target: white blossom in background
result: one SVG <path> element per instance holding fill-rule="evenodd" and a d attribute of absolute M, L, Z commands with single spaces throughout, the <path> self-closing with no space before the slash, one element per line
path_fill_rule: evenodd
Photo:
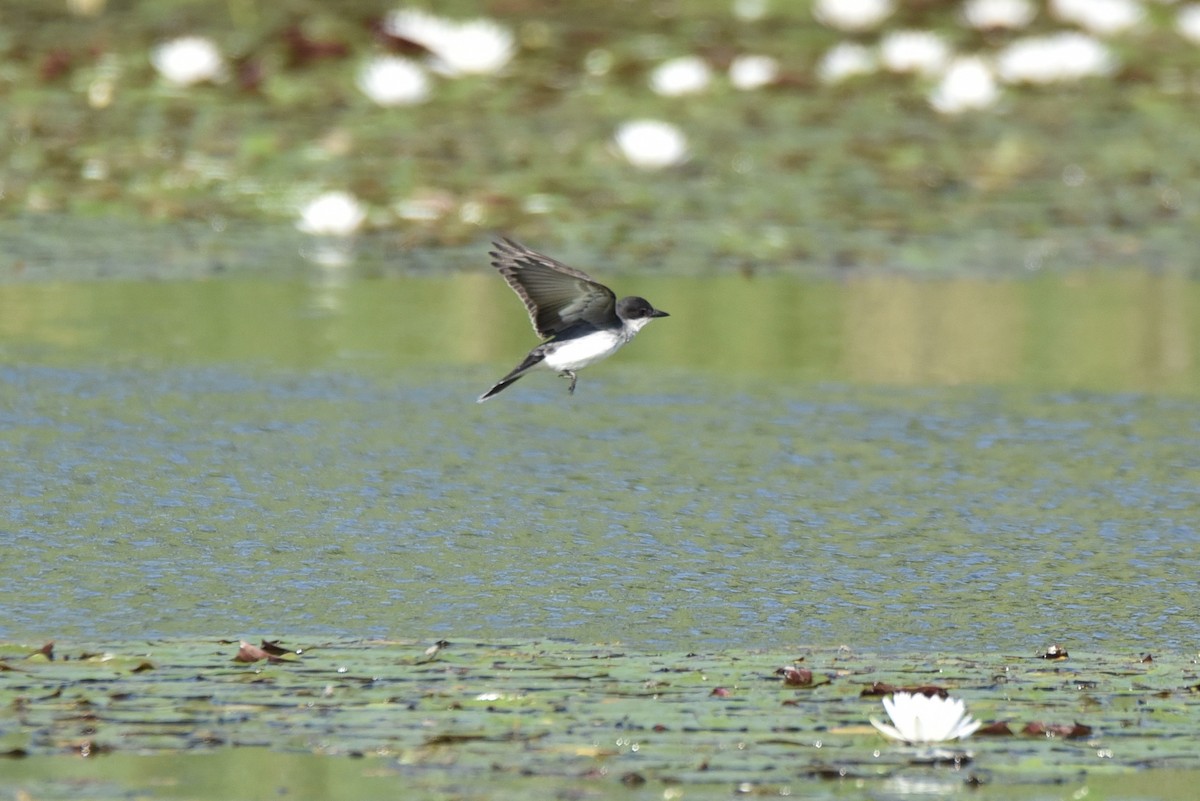
<path fill-rule="evenodd" d="M 664 96 L 678 96 L 698 93 L 704 91 L 711 83 L 711 72 L 706 62 L 698 56 L 685 56 L 669 60 L 657 66 L 650 74 L 650 86 L 655 93 Z"/>
<path fill-rule="evenodd" d="M 1030 24 L 1036 15 L 1036 9 L 1031 0 L 968 0 L 963 9 L 963 16 L 969 25 L 980 30 L 1006 29 L 1013 30 L 1023 28 Z"/>
<path fill-rule="evenodd" d="M 733 0 L 732 9 L 733 15 L 741 21 L 752 22 L 763 18 L 767 13 L 769 6 L 768 0 Z"/>
<path fill-rule="evenodd" d="M 939 83 L 930 93 L 929 101 L 935 110 L 947 114 L 957 114 L 967 111 L 987 108 L 995 104 L 999 98 L 999 89 L 991 68 L 985 60 L 979 57 L 959 57 L 950 64 Z"/>
<path fill-rule="evenodd" d="M 492 21 L 481 19 L 460 24 L 449 48 L 436 54 L 450 69 L 449 75 L 470 74 L 495 74 L 508 65 L 515 53 L 515 38 L 510 30 Z"/>
<path fill-rule="evenodd" d="M 815 0 L 813 13 L 818 22 L 830 27 L 845 31 L 863 31 L 875 29 L 895 11 L 893 0 Z"/>
<path fill-rule="evenodd" d="M 1072 23 L 1098 36 L 1108 36 L 1124 32 L 1134 27 L 1145 18 L 1145 10 L 1138 0 L 1049 0 L 1049 7 L 1052 14 L 1062 21 Z"/>
<path fill-rule="evenodd" d="M 876 57 L 872 51 L 865 46 L 854 42 L 841 42 L 825 53 L 817 67 L 818 76 L 823 83 L 837 83 L 853 76 L 873 73 L 877 68 Z"/>
<path fill-rule="evenodd" d="M 930 31 L 897 31 L 887 33 L 880 42 L 880 61 L 884 68 L 892 72 L 903 73 L 915 73 L 928 76 L 940 73 L 948 63 L 951 55 L 950 46 L 937 34 Z"/>
<path fill-rule="evenodd" d="M 226 74 L 224 60 L 217 46 L 208 38 L 197 36 L 188 36 L 171 40 L 157 45 L 150 54 L 151 62 L 160 75 L 170 84 L 181 87 L 190 86 L 207 81 L 219 81 L 224 79 Z"/>
<path fill-rule="evenodd" d="M 452 21 L 417 9 L 397 9 L 385 15 L 381 24 L 382 30 L 390 35 L 410 40 L 419 44 L 435 54 L 441 49 L 447 47 L 454 37 L 456 24 Z"/>
<path fill-rule="evenodd" d="M 754 90 L 773 83 L 778 79 L 779 67 L 777 60 L 769 56 L 761 55 L 738 55 L 730 64 L 728 73 L 731 84 L 739 90 Z"/>
<path fill-rule="evenodd" d="M 1079 32 L 1064 32 L 1042 37 L 1030 37 L 1014 41 L 996 56 L 996 67 L 999 77 L 1006 83 L 1048 84 L 1075 81 L 1085 78 L 1110 75 L 1117 68 L 1117 61 L 1107 46 L 1095 38 Z"/>
<path fill-rule="evenodd" d="M 379 105 L 387 107 L 410 105 L 422 102 L 429 97 L 431 89 L 429 77 L 420 65 L 408 59 L 394 56 L 381 56 L 370 59 L 361 69 L 357 77 L 357 87 L 373 101 Z"/>
<path fill-rule="evenodd" d="M 1200 44 L 1200 3 L 1183 6 L 1178 12 L 1176 19 L 1176 28 L 1183 37 L 1196 44 Z"/>
<path fill-rule="evenodd" d="M 677 127 L 665 122 L 654 120 L 637 120 L 624 123 L 619 127 L 614 138 L 615 145 L 620 153 L 630 164 L 643 169 L 659 169 L 679 164 L 686 160 L 688 155 L 687 141 L 684 135 Z"/>
<path fill-rule="evenodd" d="M 469 74 L 494 74 L 503 69 L 515 55 L 515 37 L 509 29 L 491 20 L 482 19 L 460 22 L 443 18 L 415 9 L 400 9 L 389 13 L 383 20 L 383 30 L 389 34 L 416 42 L 430 51 L 435 58 L 434 70 L 452 78 Z"/>
<path fill-rule="evenodd" d="M 968 737 L 981 726 L 981 722 L 974 720 L 967 712 L 963 700 L 902 692 L 897 692 L 881 701 L 892 723 L 884 723 L 871 716 L 870 721 L 875 728 L 890 739 L 912 744 L 937 743 Z"/>
<path fill-rule="evenodd" d="M 348 236 L 354 233 L 360 228 L 366 217 L 366 209 L 352 194 L 342 191 L 331 191 L 320 195 L 303 206 L 300 210 L 300 217 L 295 226 L 304 233 L 320 236 Z"/>

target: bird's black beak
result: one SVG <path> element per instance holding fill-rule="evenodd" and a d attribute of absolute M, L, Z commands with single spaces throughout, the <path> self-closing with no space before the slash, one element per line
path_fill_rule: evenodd
<path fill-rule="evenodd" d="M 655 309 L 651 312 L 650 317 L 654 318 L 661 317 L 666 317 L 670 316 L 667 312 L 660 310 Z"/>

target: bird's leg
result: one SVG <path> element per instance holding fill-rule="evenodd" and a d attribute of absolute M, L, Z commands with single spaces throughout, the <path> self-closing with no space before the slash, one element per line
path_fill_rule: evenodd
<path fill-rule="evenodd" d="M 568 390 L 569 394 L 574 394 L 577 381 L 577 375 L 574 371 L 564 370 L 558 375 L 565 378 L 570 378 L 570 384 Z"/>

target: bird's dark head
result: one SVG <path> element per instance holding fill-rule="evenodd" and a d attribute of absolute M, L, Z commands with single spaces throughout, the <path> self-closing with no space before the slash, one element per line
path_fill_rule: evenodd
<path fill-rule="evenodd" d="M 616 310 L 618 317 L 624 321 L 635 323 L 639 328 L 653 318 L 669 316 L 667 312 L 655 309 L 646 299 L 636 296 L 628 296 L 617 301 Z"/>

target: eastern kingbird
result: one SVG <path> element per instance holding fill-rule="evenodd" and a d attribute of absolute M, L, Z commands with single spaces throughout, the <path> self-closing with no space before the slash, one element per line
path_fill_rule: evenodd
<path fill-rule="evenodd" d="M 627 343 L 653 318 L 670 316 L 640 297 L 630 296 L 617 300 L 614 292 L 584 273 L 506 238 L 493 243 L 496 250 L 489 252 L 493 265 L 524 303 L 536 333 L 547 341 L 531 350 L 522 362 L 480 397 L 477 402 L 484 402 L 499 393 L 532 369 L 539 367 L 556 371 L 560 376 L 570 378 L 569 393 L 574 393 L 578 370 L 610 356 Z"/>

